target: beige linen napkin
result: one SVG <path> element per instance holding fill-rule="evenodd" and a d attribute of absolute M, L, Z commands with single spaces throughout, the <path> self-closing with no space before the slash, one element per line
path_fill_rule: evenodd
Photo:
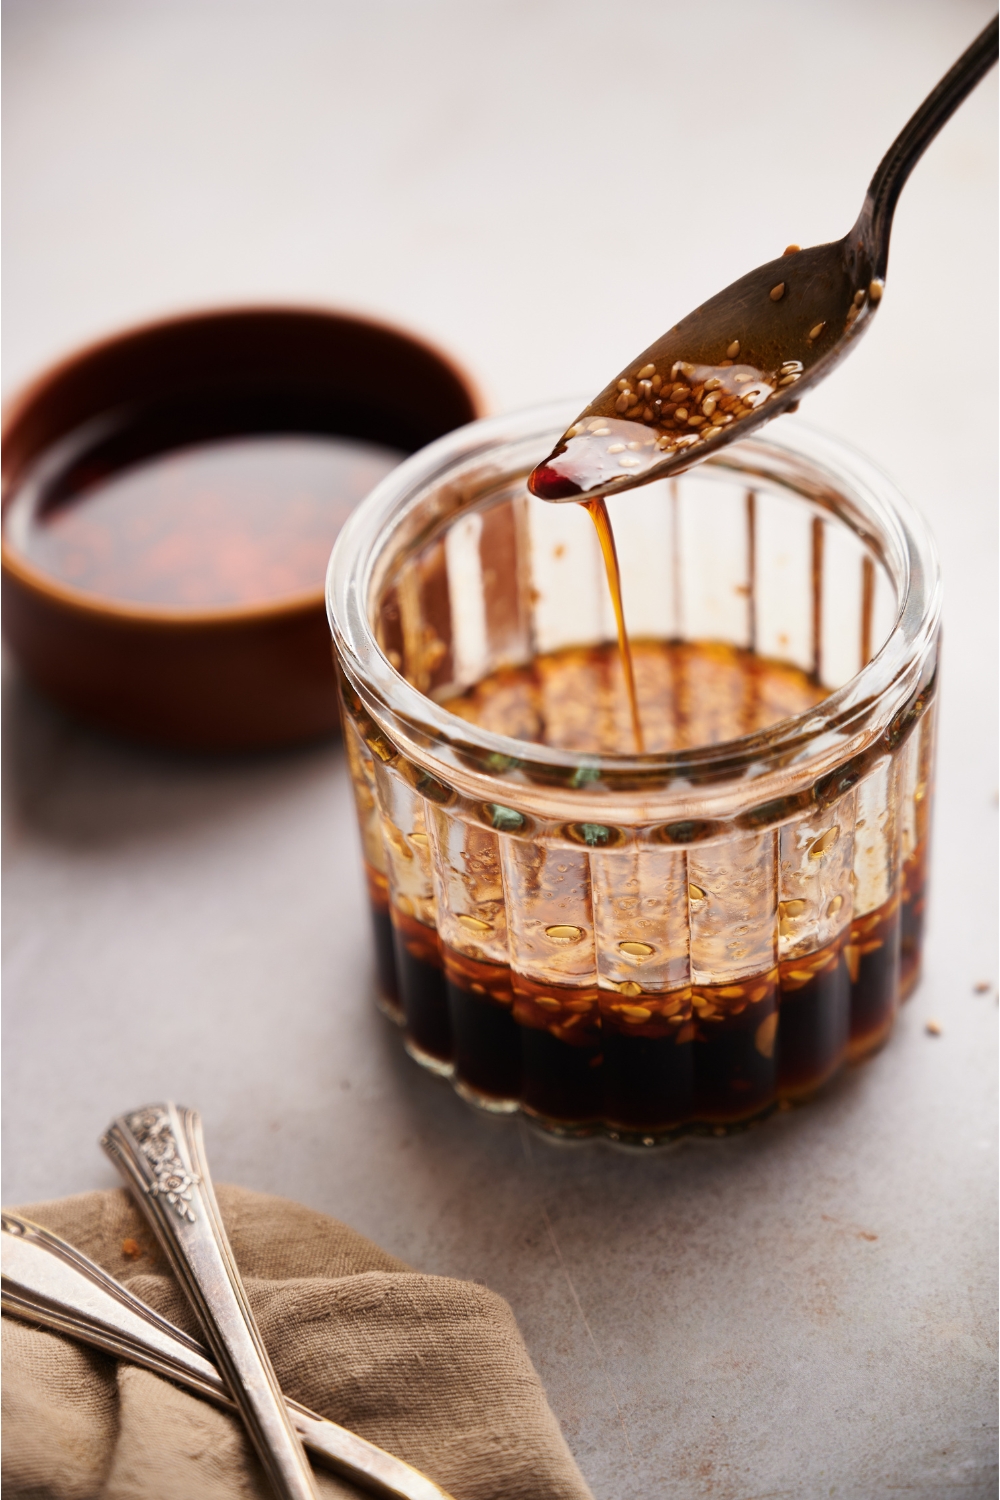
<path fill-rule="evenodd" d="M 346 1226 L 295 1203 L 233 1187 L 217 1188 L 222 1215 L 262 1335 L 285 1392 L 418 1467 L 461 1500 L 589 1500 L 590 1493 L 569 1452 L 505 1300 L 476 1284 L 417 1273 Z M 12 1500 L 270 1500 L 270 1492 L 238 1420 L 152 1374 L 53 1334 L 3 1317 L 3 1498 Z M 126 1191 L 112 1189 L 16 1210 L 72 1242 L 171 1321 L 198 1337 L 196 1320 Z M 318 1488 L 325 1497 L 359 1496 L 362 1492 L 317 1467 Z"/>

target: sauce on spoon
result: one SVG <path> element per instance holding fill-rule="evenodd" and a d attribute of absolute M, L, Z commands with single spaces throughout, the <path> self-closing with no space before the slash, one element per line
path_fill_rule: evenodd
<path fill-rule="evenodd" d="M 883 283 L 876 277 L 854 290 L 858 270 L 840 262 L 834 276 L 814 250 L 804 252 L 792 244 L 778 261 L 762 267 L 671 329 L 609 384 L 563 435 L 553 451 L 531 474 L 528 486 L 537 497 L 551 501 L 582 500 L 682 470 L 701 460 L 721 437 L 728 442 L 797 404 L 795 385 L 833 355 L 845 334 L 862 330 L 882 295 Z"/>

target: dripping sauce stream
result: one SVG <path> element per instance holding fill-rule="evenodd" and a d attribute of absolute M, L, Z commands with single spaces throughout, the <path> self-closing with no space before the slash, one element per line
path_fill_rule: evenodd
<path fill-rule="evenodd" d="M 598 536 L 615 615 L 620 656 L 629 703 L 633 734 L 637 753 L 644 754 L 644 744 L 636 691 L 632 653 L 625 622 L 622 598 L 620 572 L 613 533 L 605 501 L 599 497 L 581 503 L 591 516 Z"/>

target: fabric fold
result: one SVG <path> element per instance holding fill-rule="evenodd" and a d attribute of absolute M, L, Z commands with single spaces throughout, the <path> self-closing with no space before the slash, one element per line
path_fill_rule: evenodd
<path fill-rule="evenodd" d="M 300 1205 L 236 1187 L 219 1186 L 218 1200 L 250 1302 L 285 1393 L 419 1467 L 460 1500 L 591 1500 L 531 1363 L 508 1303 L 478 1284 L 418 1273 L 347 1226 Z M 3 1323 L 3 1500 L 241 1500 L 271 1493 L 238 1420 L 161 1378 L 5 1316 Z M 112 1189 L 15 1210 L 66 1238 L 174 1323 L 198 1337 L 197 1321 L 127 1192 Z M 364 1492 L 317 1468 L 323 1498 L 360 1495 Z"/>

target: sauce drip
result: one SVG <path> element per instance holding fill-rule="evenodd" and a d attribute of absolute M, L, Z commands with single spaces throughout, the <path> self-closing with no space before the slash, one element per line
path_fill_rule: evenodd
<path fill-rule="evenodd" d="M 615 614 L 619 653 L 628 697 L 632 731 L 636 752 L 640 754 L 644 753 L 644 740 L 637 696 L 632 652 L 624 615 L 620 571 L 613 532 L 605 501 L 601 497 L 583 504 L 593 520 L 601 548 L 610 593 Z"/>

